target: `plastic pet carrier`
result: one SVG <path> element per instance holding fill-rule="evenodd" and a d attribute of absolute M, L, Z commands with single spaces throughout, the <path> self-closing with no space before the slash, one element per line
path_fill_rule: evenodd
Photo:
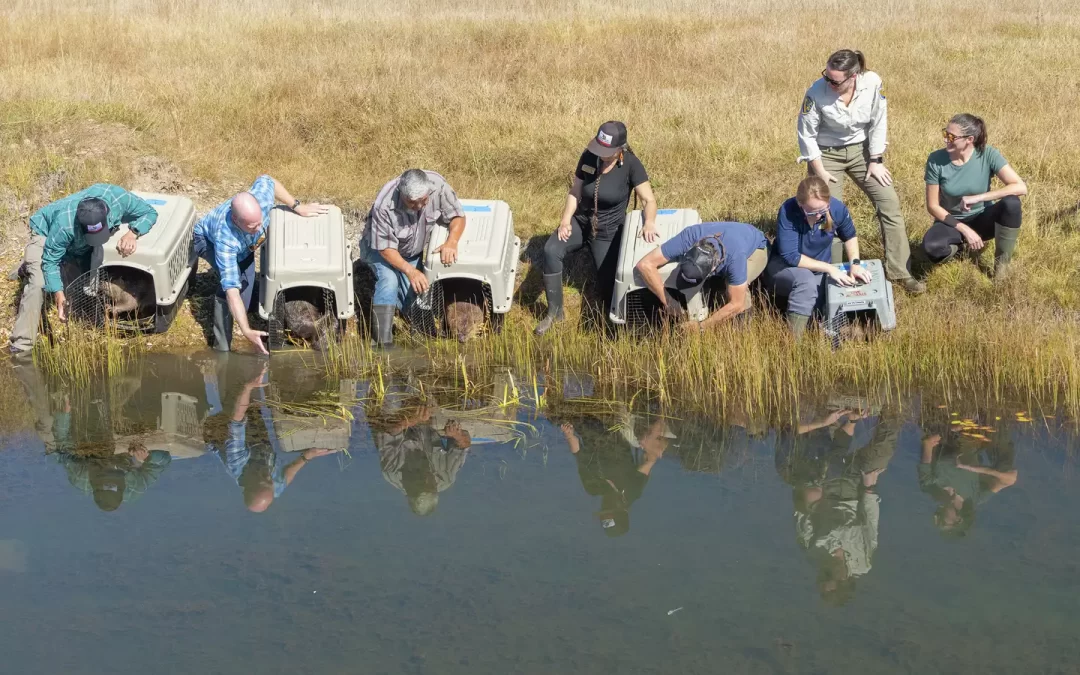
<path fill-rule="evenodd" d="M 139 238 L 136 252 L 125 258 L 116 251 L 116 244 L 128 231 L 126 226 L 119 227 L 104 247 L 101 266 L 65 284 L 65 292 L 73 315 L 101 326 L 106 317 L 115 321 L 119 329 L 146 332 L 164 332 L 171 324 L 188 290 L 188 286 L 197 261 L 192 244 L 195 210 L 191 199 L 179 196 L 134 192 L 153 206 L 158 214 L 157 221 L 147 234 Z"/>
<path fill-rule="evenodd" d="M 334 450 L 345 450 L 349 447 L 353 422 L 343 417 L 321 415 L 315 410 L 307 414 L 302 407 L 274 406 L 271 410 L 273 432 L 276 437 L 278 449 L 284 452 L 299 452 L 314 448 L 322 448 Z M 350 408 L 356 404 L 356 380 L 343 379 L 339 383 L 338 404 L 344 408 Z"/>
<path fill-rule="evenodd" d="M 261 250 L 259 315 L 268 321 L 270 349 L 280 349 L 290 336 L 310 342 L 329 330 L 338 331 L 341 323 L 354 315 L 354 293 L 350 255 L 351 245 L 347 242 L 341 209 L 331 205 L 327 214 L 306 218 L 282 207 L 272 210 L 265 242 Z M 301 314 L 306 317 L 303 330 L 290 321 Z M 310 324 L 311 313 L 320 318 L 313 329 Z"/>
<path fill-rule="evenodd" d="M 410 324 L 414 334 L 430 336 L 455 336 L 464 341 L 488 323 L 497 331 L 512 304 L 521 240 L 514 234 L 512 213 L 507 203 L 499 200 L 461 200 L 466 220 L 465 229 L 459 242 L 457 262 L 447 266 L 442 264 L 436 249 L 446 241 L 448 229 L 437 225 L 430 233 L 424 255 L 425 272 L 430 284 L 429 290 L 417 298 L 409 312 Z"/>
<path fill-rule="evenodd" d="M 862 266 L 870 272 L 872 279 L 869 283 L 848 287 L 841 286 L 832 279 L 828 279 L 827 300 L 824 329 L 834 348 L 838 348 L 845 340 L 851 338 L 857 325 L 891 332 L 896 326 L 896 318 L 892 285 L 885 278 L 883 266 L 880 260 L 866 260 L 861 262 Z M 836 266 L 846 271 L 850 268 L 848 262 Z"/>
<path fill-rule="evenodd" d="M 660 237 L 656 243 L 649 243 L 642 237 L 643 219 L 641 210 L 632 211 L 627 215 L 620 245 L 618 262 L 609 317 L 616 324 L 638 327 L 647 325 L 659 310 L 659 301 L 645 285 L 634 266 L 646 255 L 687 227 L 701 222 L 698 212 L 692 209 L 662 209 L 657 212 L 656 224 Z M 687 313 L 690 319 L 701 321 L 709 315 L 700 284 L 685 297 Z M 671 261 L 659 269 L 667 287 L 674 289 L 678 263 Z"/>

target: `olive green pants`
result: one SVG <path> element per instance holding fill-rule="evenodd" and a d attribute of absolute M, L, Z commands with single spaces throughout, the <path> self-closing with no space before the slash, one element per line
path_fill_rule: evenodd
<path fill-rule="evenodd" d="M 868 154 L 865 144 L 853 144 L 841 147 L 823 147 L 821 160 L 825 170 L 838 181 L 830 185 L 831 195 L 842 201 L 846 174 L 864 193 L 874 206 L 880 226 L 882 243 L 885 251 L 885 270 L 887 278 L 895 282 L 911 276 L 909 269 L 910 247 L 898 196 L 893 185 L 883 186 L 875 179 L 866 175 Z M 840 262 L 842 258 L 842 248 L 837 238 L 833 245 L 833 262 Z"/>

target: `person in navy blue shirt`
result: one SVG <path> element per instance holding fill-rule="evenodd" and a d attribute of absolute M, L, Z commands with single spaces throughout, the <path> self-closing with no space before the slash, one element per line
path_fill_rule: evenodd
<path fill-rule="evenodd" d="M 856 231 L 848 209 L 840 200 L 831 197 L 828 185 L 820 178 L 811 175 L 799 183 L 796 196 L 783 202 L 778 214 L 777 233 L 769 263 L 765 271 L 765 282 L 780 308 L 786 307 L 786 318 L 797 340 L 805 330 L 811 315 L 824 301 L 826 277 L 830 277 L 844 287 L 869 282 L 872 276 L 860 263 Z M 834 236 L 843 242 L 847 258 L 852 261 L 848 273 L 831 263 L 831 249 Z"/>
<path fill-rule="evenodd" d="M 679 260 L 679 265 L 667 281 L 676 289 L 685 292 L 708 282 L 708 292 L 725 292 L 724 305 L 702 321 L 684 321 L 681 325 L 686 331 L 701 331 L 748 311 L 753 305 L 747 288 L 763 271 L 768 260 L 768 243 L 763 233 L 752 225 L 735 222 L 710 222 L 689 226 L 642 258 L 636 268 L 645 284 L 659 300 L 665 314 L 677 317 L 682 315 L 682 305 L 665 287 L 660 268 L 672 260 Z"/>

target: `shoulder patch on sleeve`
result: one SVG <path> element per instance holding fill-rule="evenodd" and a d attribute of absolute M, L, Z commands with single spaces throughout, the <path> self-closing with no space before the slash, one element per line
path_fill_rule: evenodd
<path fill-rule="evenodd" d="M 814 102 L 812 98 L 808 95 L 804 97 L 804 100 L 801 107 L 801 114 L 808 114 L 813 110 L 814 106 Z"/>
<path fill-rule="evenodd" d="M 595 167 L 589 165 L 583 164 L 579 166 L 583 173 L 591 174 L 595 174 Z"/>
<path fill-rule="evenodd" d="M 883 86 L 879 88 L 879 94 L 881 99 L 885 99 L 886 97 L 884 88 Z"/>

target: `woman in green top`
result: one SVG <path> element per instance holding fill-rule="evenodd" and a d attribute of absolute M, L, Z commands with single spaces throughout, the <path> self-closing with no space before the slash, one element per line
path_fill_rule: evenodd
<path fill-rule="evenodd" d="M 923 247 L 928 257 L 936 264 L 947 261 L 963 248 L 976 252 L 983 248 L 986 240 L 995 239 L 995 276 L 1000 275 L 1008 263 L 1015 249 L 1022 217 L 1020 197 L 1027 193 L 1027 186 L 997 149 L 987 145 L 986 125 L 981 118 L 967 113 L 953 116 L 943 131 L 946 147 L 930 154 L 925 167 L 926 209 L 936 221 L 924 236 Z M 1004 185 L 1000 189 L 990 190 L 991 179 L 996 175 Z"/>

